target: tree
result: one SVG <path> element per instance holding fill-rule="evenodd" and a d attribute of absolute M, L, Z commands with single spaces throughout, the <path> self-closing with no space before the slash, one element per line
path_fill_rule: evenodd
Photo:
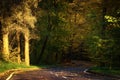
<path fill-rule="evenodd" d="M 117 36 L 119 33 L 118 34 L 119 28 L 118 29 L 119 25 L 119 21 L 116 15 L 118 15 L 119 11 L 119 7 L 118 5 L 120 2 L 118 1 L 113 2 L 112 0 L 107 1 L 103 0 L 101 0 L 101 3 L 99 7 L 101 8 L 97 9 L 100 11 L 100 16 L 99 19 L 96 20 L 95 18 L 89 18 L 97 21 L 94 21 L 94 27 L 95 27 L 92 34 L 90 34 L 88 39 L 86 40 L 90 43 L 86 43 L 90 45 L 89 46 L 88 50 L 90 54 L 89 54 L 92 61 L 96 62 L 99 66 L 105 66 L 110 68 L 119 66 L 118 60 L 119 62 L 119 56 L 118 54 L 119 50 L 117 44 L 116 46 L 116 42 L 119 43 L 117 42 L 119 38 L 114 39 L 112 35 L 113 33 L 117 34 L 113 36 Z M 95 22 L 98 21 L 97 25 L 95 25 Z M 97 14 L 96 12 L 97 15 L 95 16 L 99 16 L 98 12 Z M 99 27 L 96 26 L 99 25 Z"/>
<path fill-rule="evenodd" d="M 9 4 L 7 1 L 8 0 L 3 0 L 5 1 L 0 1 L 0 7 L 1 9 L 0 14 L 0 18 L 1 22 L 0 20 L 2 32 L 3 38 L 2 36 L 3 40 L 3 50 L 2 54 L 3 52 L 2 57 L 4 60 L 8 60 L 9 58 L 9 48 L 8 43 L 9 45 L 8 34 L 9 34 L 8 29 L 9 31 L 8 26 L 10 26 L 11 22 L 9 16 L 10 15 L 12 14 L 10 10 L 11 6 L 12 8 L 12 3 L 11 5 L 12 1 L 11 0 Z M 10 11 L 10 13 L 6 13 L 9 11 Z"/>
<path fill-rule="evenodd" d="M 65 41 L 61 40 L 65 38 L 62 37 L 67 35 L 67 30 L 65 30 L 66 24 L 65 18 L 66 14 L 65 15 L 66 10 L 65 12 L 66 5 L 66 1 L 52 0 L 51 1 L 47 0 L 42 0 L 39 4 L 40 11 L 39 14 L 40 14 L 39 16 L 37 26 L 38 24 L 38 30 L 40 30 L 40 34 L 39 32 L 41 38 L 40 42 L 37 43 L 41 44 L 38 46 L 41 48 L 39 52 L 39 54 L 36 54 L 39 56 L 37 62 L 38 60 L 38 62 L 43 60 L 43 57 L 44 56 L 46 56 L 46 58 L 44 58 L 44 61 L 45 59 L 47 63 L 47 60 L 46 60 L 47 56 L 49 58 L 55 55 L 58 55 L 59 57 L 58 50 L 60 51 L 62 47 L 63 46 Z M 53 60 L 51 59 L 49 60 L 48 61 Z"/>
<path fill-rule="evenodd" d="M 4 0 L 6 1 L 2 1 L 0 2 L 1 4 L 1 8 L 2 8 L 0 13 L 1 13 L 0 15 L 2 27 L 3 39 L 3 60 L 4 58 L 7 62 L 9 58 L 9 44 L 8 35 L 10 34 L 9 32 L 17 30 L 16 31 L 21 33 L 19 34 L 23 33 L 25 41 L 25 54 L 24 52 L 25 56 L 25 61 L 26 65 L 29 65 L 29 42 L 30 38 L 29 33 L 30 35 L 30 29 L 33 29 L 34 28 L 34 24 L 36 21 L 36 20 L 32 13 L 32 8 L 33 10 L 34 6 L 35 8 L 38 2 L 38 0 L 22 0 L 24 1 L 20 0 L 16 1 L 17 0 L 10 0 L 12 1 Z M 7 13 L 9 9 L 10 13 Z M 20 36 L 18 35 L 17 35 L 18 37 Z M 5 54 L 5 58 L 4 56 Z"/>

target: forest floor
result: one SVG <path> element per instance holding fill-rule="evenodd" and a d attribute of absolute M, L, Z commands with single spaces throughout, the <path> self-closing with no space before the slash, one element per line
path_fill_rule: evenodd
<path fill-rule="evenodd" d="M 92 64 L 90 64 L 87 62 L 79 62 L 73 61 L 71 65 L 71 63 L 62 64 L 64 65 L 59 67 L 55 67 L 40 69 L 32 70 L 28 71 L 15 73 L 9 76 L 6 80 L 119 80 L 119 79 L 111 77 L 101 75 L 89 73 L 88 73 L 84 71 L 92 66 Z"/>

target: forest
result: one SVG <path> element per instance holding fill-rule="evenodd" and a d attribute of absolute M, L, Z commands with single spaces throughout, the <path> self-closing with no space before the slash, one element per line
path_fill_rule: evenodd
<path fill-rule="evenodd" d="M 0 61 L 17 62 L 15 63 L 21 64 L 23 63 L 29 66 L 29 65 L 34 64 L 34 65 L 41 64 L 60 64 L 65 62 L 69 62 L 72 60 L 83 60 L 92 62 L 97 65 L 111 68 L 116 67 L 120 67 L 120 5 L 120 1 L 118 0 L 0 0 Z"/>

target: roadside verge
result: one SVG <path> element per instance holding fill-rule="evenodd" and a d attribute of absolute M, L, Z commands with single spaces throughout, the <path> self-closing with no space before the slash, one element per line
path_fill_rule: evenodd
<path fill-rule="evenodd" d="M 86 69 L 86 72 L 89 73 L 97 75 L 105 76 L 109 77 L 114 78 L 117 80 L 120 80 L 120 75 L 115 75 L 107 74 L 99 72 L 92 71 L 91 69 Z"/>

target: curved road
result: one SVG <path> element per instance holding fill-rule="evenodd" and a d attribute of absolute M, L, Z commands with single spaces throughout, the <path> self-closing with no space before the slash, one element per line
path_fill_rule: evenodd
<path fill-rule="evenodd" d="M 79 67 L 57 67 L 55 68 L 56 67 L 52 68 L 39 70 L 28 71 L 14 74 L 13 75 L 9 80 L 118 80 L 120 79 L 115 79 L 110 77 L 97 75 L 88 73 L 86 73 L 83 71 L 87 68 Z"/>

